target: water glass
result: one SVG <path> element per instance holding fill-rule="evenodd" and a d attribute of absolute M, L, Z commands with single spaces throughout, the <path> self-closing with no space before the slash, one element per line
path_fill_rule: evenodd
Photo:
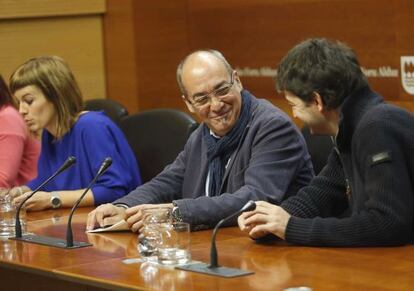
<path fill-rule="evenodd" d="M 160 238 L 158 246 L 158 263 L 164 265 L 169 265 L 184 264 L 188 263 L 191 259 L 190 246 L 190 224 L 183 222 L 175 222 L 171 223 L 163 223 L 159 225 Z"/>
<path fill-rule="evenodd" d="M 10 195 L 4 189 L 0 189 L 0 237 L 11 237 L 15 235 L 15 226 L 16 206 L 12 203 L 12 199 Z M 25 232 L 26 228 L 25 218 L 26 216 L 26 209 L 22 207 L 20 215 L 20 220 L 22 228 L 22 232 Z"/>
<path fill-rule="evenodd" d="M 14 232 L 14 219 L 16 211 L 15 212 L 15 207 L 12 205 L 10 197 L 6 194 L 4 197 L 3 194 L 0 198 L 0 236 L 5 237 L 13 236 Z"/>
<path fill-rule="evenodd" d="M 138 251 L 141 257 L 145 261 L 157 261 L 157 248 L 162 238 L 158 227 L 162 224 L 169 223 L 171 218 L 171 208 L 167 207 L 157 207 L 155 208 L 149 208 L 143 210 L 143 227 L 138 237 Z"/>

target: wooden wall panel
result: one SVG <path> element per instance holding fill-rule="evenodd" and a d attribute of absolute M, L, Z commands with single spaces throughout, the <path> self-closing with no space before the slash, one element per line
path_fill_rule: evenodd
<path fill-rule="evenodd" d="M 134 10 L 136 19 L 135 26 L 136 36 L 137 64 L 139 79 L 139 110 L 160 107 L 177 107 L 183 109 L 185 106 L 181 99 L 175 76 L 177 65 L 188 49 L 187 18 L 187 4 L 185 0 L 161 0 L 152 2 L 140 1 L 134 2 Z"/>
<path fill-rule="evenodd" d="M 191 0 L 190 37 L 192 47 L 204 47 L 208 46 L 220 49 L 231 61 L 233 65 L 241 69 L 254 70 L 266 67 L 274 68 L 283 55 L 294 45 L 304 39 L 311 37 L 324 37 L 342 40 L 352 46 L 357 52 L 363 66 L 369 68 L 389 65 L 397 69 L 400 61 L 395 57 L 396 43 L 395 6 L 387 0 L 357 1 L 289 1 L 242 1 L 230 0 L 223 2 L 218 0 L 205 2 L 195 0 Z M 266 76 L 249 76 L 245 73 L 243 78 L 245 85 L 258 95 L 270 98 L 275 97 L 273 80 Z M 370 80 L 374 88 L 389 96 L 394 96 L 398 89 L 398 80 L 387 78 Z M 211 20 L 206 23 L 205 19 Z"/>
<path fill-rule="evenodd" d="M 300 41 L 310 37 L 324 37 L 341 40 L 353 47 L 357 53 L 373 89 L 384 95 L 386 99 L 413 111 L 414 97 L 403 89 L 401 81 L 400 60 L 401 55 L 414 56 L 414 29 L 411 24 L 414 17 L 414 1 L 410 0 L 242 0 L 191 0 L 169 1 L 165 0 L 148 3 L 139 1 L 134 2 L 134 51 L 137 73 L 137 110 L 164 107 L 185 108 L 181 100 L 176 98 L 178 91 L 175 81 L 175 68 L 184 55 L 194 50 L 202 48 L 214 48 L 223 52 L 230 62 L 239 72 L 244 86 L 257 96 L 267 98 L 291 114 L 285 100 L 275 92 L 273 77 L 276 65 L 289 49 Z M 108 88 L 114 85 L 108 82 Z M 111 55 L 107 58 L 111 63 Z"/>
<path fill-rule="evenodd" d="M 136 53 L 135 38 L 138 37 L 135 33 L 134 20 L 135 22 L 134 13 L 133 0 L 107 0 L 107 11 L 104 17 L 104 26 L 105 36 L 104 40 L 105 48 L 105 54 L 107 87 L 107 97 L 116 100 L 125 106 L 131 112 L 137 111 L 138 106 L 138 69 L 139 65 L 136 61 Z"/>
<path fill-rule="evenodd" d="M 79 83 L 85 99 L 106 98 L 105 86 L 105 75 L 102 20 L 102 15 L 105 11 L 105 0 L 75 0 L 71 1 L 63 0 L 0 0 L 0 73 L 7 80 L 12 72 L 22 63 L 32 57 L 43 55 L 57 55 L 62 57 L 67 61 L 74 72 L 75 76 Z"/>
<path fill-rule="evenodd" d="M 105 1 L 103 0 L 60 0 L 0 0 L 0 19 L 32 18 L 37 17 L 45 17 L 49 16 L 52 17 L 68 15 L 102 14 L 105 10 Z"/>
<path fill-rule="evenodd" d="M 43 55 L 57 55 L 62 57 L 68 62 L 78 81 L 85 99 L 98 98 L 105 98 L 105 79 L 103 57 L 103 47 L 101 21 L 100 16 L 89 16 L 85 17 L 57 18 L 24 19 L 0 21 L 0 72 L 6 80 L 16 68 L 25 61 L 32 57 Z"/>
<path fill-rule="evenodd" d="M 414 28 L 413 24 L 414 14 L 414 1 L 410 0 L 401 0 L 399 1 L 395 0 L 398 13 L 396 15 L 396 40 L 397 44 L 396 55 L 405 56 L 414 56 Z M 400 99 L 406 100 L 412 105 L 408 107 L 414 112 L 414 96 L 407 93 L 400 84 L 399 89 L 399 96 L 404 97 Z"/>
<path fill-rule="evenodd" d="M 107 86 L 108 97 L 119 101 L 127 107 L 130 112 L 140 111 L 153 108 L 164 107 L 170 107 L 184 109 L 184 105 L 180 100 L 180 95 L 175 80 L 175 71 L 180 59 L 185 53 L 188 46 L 187 33 L 187 13 L 185 0 L 134 1 L 120 0 L 108 0 L 107 13 L 104 19 L 106 52 L 107 76 L 108 82 Z"/>

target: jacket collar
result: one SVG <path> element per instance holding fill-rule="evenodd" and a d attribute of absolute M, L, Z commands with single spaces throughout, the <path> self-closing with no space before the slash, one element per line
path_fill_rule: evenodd
<path fill-rule="evenodd" d="M 339 129 L 336 141 L 339 150 L 350 148 L 351 143 L 353 135 L 359 123 L 362 118 L 372 107 L 376 105 L 384 102 L 383 97 L 372 91 L 368 86 L 347 97 L 343 103 L 340 108 L 340 112 Z"/>

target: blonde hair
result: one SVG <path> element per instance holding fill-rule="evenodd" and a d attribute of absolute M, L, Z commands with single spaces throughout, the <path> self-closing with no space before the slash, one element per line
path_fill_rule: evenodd
<path fill-rule="evenodd" d="M 35 86 L 42 91 L 47 100 L 53 104 L 57 113 L 57 129 L 55 138 L 58 139 L 68 132 L 77 120 L 78 115 L 82 109 L 82 96 L 77 83 L 69 67 L 62 58 L 55 56 L 42 56 L 30 59 L 19 67 L 15 71 L 10 78 L 10 90 L 13 95 L 18 90 L 31 85 Z"/>

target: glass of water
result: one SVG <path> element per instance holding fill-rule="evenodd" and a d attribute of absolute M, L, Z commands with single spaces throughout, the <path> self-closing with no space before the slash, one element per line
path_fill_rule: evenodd
<path fill-rule="evenodd" d="M 4 189 L 0 189 L 0 237 L 11 237 L 15 235 L 15 226 L 16 206 L 12 202 L 12 198 L 9 193 L 9 189 Z M 26 218 L 26 209 L 22 207 L 20 215 L 20 220 L 22 228 L 22 232 L 24 233 L 26 229 L 25 216 Z"/>
<path fill-rule="evenodd" d="M 171 265 L 184 264 L 188 263 L 191 259 L 190 246 L 190 227 L 189 223 L 181 222 L 175 222 L 171 223 L 163 223 L 159 225 L 160 236 L 160 240 L 158 246 L 158 263 L 164 265 Z"/>
<path fill-rule="evenodd" d="M 171 217 L 171 208 L 167 207 L 157 207 L 153 208 L 148 208 L 143 210 L 143 227 L 138 237 L 138 251 L 141 257 L 145 261 L 157 261 L 157 256 L 158 246 L 162 238 L 160 231 L 160 225 L 170 223 Z"/>
<path fill-rule="evenodd" d="M 12 203 L 12 200 L 8 189 L 0 189 L 0 236 L 5 237 L 10 237 L 14 235 L 14 225 L 16 209 Z"/>

